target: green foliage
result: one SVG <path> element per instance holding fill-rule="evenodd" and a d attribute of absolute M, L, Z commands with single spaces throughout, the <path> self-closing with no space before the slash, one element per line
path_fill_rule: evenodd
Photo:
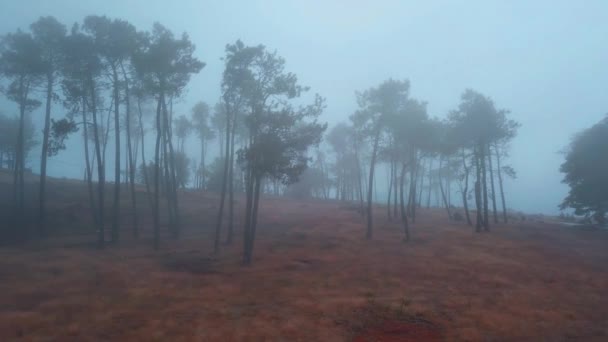
<path fill-rule="evenodd" d="M 139 49 L 133 53 L 133 63 L 145 89 L 151 94 L 156 94 L 163 91 L 166 96 L 178 96 L 188 83 L 192 74 L 197 73 L 206 65 L 193 56 L 195 48 L 194 44 L 190 41 L 189 36 L 185 33 L 177 40 L 173 33 L 159 23 L 155 23 L 151 34 L 148 33 L 139 35 Z"/>
<path fill-rule="evenodd" d="M 51 119 L 51 130 L 49 140 L 49 145 L 47 153 L 49 157 L 57 155 L 60 151 L 66 149 L 65 143 L 65 139 L 67 139 L 69 135 L 78 131 L 78 128 L 75 122 L 64 118 L 64 119 L 57 120 Z"/>
<path fill-rule="evenodd" d="M 605 224 L 606 220 L 605 216 L 608 208 L 608 166 L 608 117 L 598 123 L 575 136 L 570 144 L 566 154 L 566 159 L 559 170 L 565 174 L 563 181 L 571 187 L 569 193 L 560 206 L 562 210 L 570 207 L 574 209 L 577 215 L 593 216 L 598 223 Z"/>

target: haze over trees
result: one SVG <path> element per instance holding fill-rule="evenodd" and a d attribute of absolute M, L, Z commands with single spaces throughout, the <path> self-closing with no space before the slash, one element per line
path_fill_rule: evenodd
<path fill-rule="evenodd" d="M 72 0 L 3 1 L 0 11 L 0 341 L 176 340 L 229 341 L 515 341 L 608 340 L 608 295 L 608 118 L 605 92 L 608 21 L 608 3 L 474 1 L 433 4 L 385 0 L 360 2 L 244 1 L 207 2 L 184 0 L 176 3 L 115 0 L 77 3 Z"/>
<path fill-rule="evenodd" d="M 508 164 L 509 148 L 520 126 L 488 96 L 468 88 L 449 113 L 428 113 L 428 103 L 411 95 L 415 86 L 408 80 L 389 79 L 355 94 L 356 109 L 347 120 L 329 127 L 321 120 L 326 100 L 299 83 L 297 76 L 287 71 L 288 61 L 263 45 L 247 45 L 240 40 L 226 45 L 220 97 L 213 106 L 199 100 L 185 113 L 174 111 L 174 104 L 183 102 L 191 78 L 205 67 L 187 33 L 177 35 L 158 22 L 147 32 L 124 20 L 92 15 L 68 27 L 51 17 L 42 17 L 31 25 L 30 31 L 17 31 L 3 36 L 0 58 L 4 96 L 15 103 L 16 118 L 3 110 L 0 141 L 0 166 L 12 170 L 14 207 L 11 218 L 30 227 L 25 210 L 25 164 L 35 146 L 41 146 L 37 215 L 38 237 L 53 234 L 45 224 L 47 159 L 66 148 L 66 141 L 77 131 L 81 133 L 88 202 L 99 248 L 119 241 L 125 229 L 136 239 L 144 227 L 139 213 L 142 207 L 152 208 L 153 248 L 160 248 L 165 226 L 169 235 L 178 238 L 181 232 L 180 193 L 186 190 L 217 192 L 219 197 L 212 244 L 216 256 L 220 255 L 222 241 L 229 246 L 242 232 L 243 264 L 252 263 L 261 195 L 336 200 L 353 204 L 365 224 L 364 237 L 373 239 L 375 206 L 383 203 L 388 221 L 399 221 L 404 241 L 409 241 L 421 207 L 443 207 L 447 220 L 469 224 L 475 232 L 490 231 L 493 224 L 508 223 L 514 216 L 510 215 L 506 179 L 516 177 L 516 171 Z M 577 215 L 592 215 L 600 222 L 607 211 L 599 198 L 591 203 L 584 184 L 601 180 L 578 171 L 585 153 L 588 139 L 600 139 L 602 123 L 574 139 L 562 169 L 573 190 L 561 208 L 574 207 Z M 120 198 L 129 198 L 130 222 L 120 221 Z M 36 132 L 31 121 L 44 102 L 41 135 Z M 33 237 L 29 229 L 6 234 L 19 241 Z M 111 159 L 114 173 L 108 180 L 106 173 Z M 108 185 L 113 189 L 108 198 Z"/>

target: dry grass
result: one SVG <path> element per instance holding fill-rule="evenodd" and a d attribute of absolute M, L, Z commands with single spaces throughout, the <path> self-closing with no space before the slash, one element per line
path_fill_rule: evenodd
<path fill-rule="evenodd" d="M 291 341 L 392 340 L 382 337 L 395 333 L 393 340 L 420 340 L 511 341 L 608 340 L 608 232 L 576 229 L 549 224 L 528 222 L 494 226 L 491 233 L 475 234 L 464 224 L 448 223 L 441 210 L 422 210 L 409 243 L 402 243 L 399 225 L 386 221 L 383 210 L 377 210 L 374 240 L 365 241 L 363 221 L 357 213 L 334 202 L 302 202 L 268 198 L 263 200 L 253 267 L 240 266 L 241 250 L 240 225 L 234 245 L 223 248 L 219 259 L 211 256 L 211 233 L 216 197 L 185 192 L 182 197 L 185 235 L 177 241 L 166 237 L 160 251 L 152 251 L 149 220 L 144 220 L 144 235 L 136 241 L 131 238 L 126 216 L 122 242 L 101 252 L 87 243 L 92 237 L 64 238 L 0 249 L 0 341 L 23 340 L 91 341 L 112 340 L 153 341 Z M 78 214 L 87 215 L 87 209 L 78 208 Z"/>

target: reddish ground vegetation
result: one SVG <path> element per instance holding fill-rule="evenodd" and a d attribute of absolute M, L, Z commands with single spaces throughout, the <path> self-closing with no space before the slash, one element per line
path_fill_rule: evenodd
<path fill-rule="evenodd" d="M 240 222 L 237 218 L 237 241 L 231 246 L 224 246 L 218 259 L 211 256 L 213 223 L 217 197 L 185 192 L 181 199 L 184 226 L 182 238 L 174 240 L 166 233 L 159 252 L 152 249 L 150 218 L 143 219 L 143 235 L 137 240 L 131 239 L 127 198 L 124 202 L 122 242 L 101 251 L 94 248 L 86 201 L 69 194 L 52 203 L 56 231 L 81 231 L 87 234 L 31 242 L 26 245 L 0 248 L 0 341 L 41 340 L 227 341 L 409 341 L 461 340 L 466 341 L 511 340 L 515 341 L 608 340 L 608 233 L 600 230 L 565 227 L 556 224 L 526 221 L 493 226 L 490 233 L 476 234 L 464 223 L 448 222 L 442 209 L 421 210 L 412 231 L 412 241 L 403 244 L 399 224 L 385 220 L 385 210 L 377 210 L 374 239 L 364 240 L 364 222 L 354 210 L 336 202 L 290 200 L 270 198 L 263 199 L 252 267 L 241 267 Z"/>

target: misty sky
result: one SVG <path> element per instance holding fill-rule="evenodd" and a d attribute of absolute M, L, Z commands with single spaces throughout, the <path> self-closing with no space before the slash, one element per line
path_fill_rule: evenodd
<path fill-rule="evenodd" d="M 189 109 L 196 101 L 203 100 L 213 105 L 218 98 L 225 44 L 241 39 L 247 44 L 263 44 L 286 58 L 288 70 L 297 74 L 301 82 L 327 98 L 328 107 L 322 118 L 332 124 L 346 119 L 356 108 L 354 92 L 375 86 L 389 77 L 410 80 L 412 96 L 427 102 L 430 116 L 443 117 L 458 105 L 460 94 L 469 87 L 493 98 L 498 108 L 507 108 L 522 126 L 512 146 L 509 162 L 518 171 L 518 179 L 508 183 L 507 195 L 509 207 L 530 212 L 556 213 L 558 205 L 568 191 L 558 170 L 564 156 L 558 153 L 567 145 L 572 135 L 600 120 L 608 110 L 608 67 L 608 1 L 405 1 L 219 1 L 183 0 L 163 1 L 141 0 L 37 0 L 0 0 L 0 33 L 26 28 L 41 15 L 52 15 L 68 26 L 90 14 L 103 15 L 128 20 L 141 30 L 150 28 L 156 20 L 176 33 L 187 32 L 197 47 L 196 56 L 208 64 L 191 82 L 187 96 L 177 107 L 177 113 L 189 114 Z M 50 176 L 82 177 L 82 149 L 75 148 L 49 160 Z M 0 99 L 0 110 L 5 113 L 16 112 L 16 105 Z M 80 135 L 71 139 L 70 146 L 79 146 Z"/>

